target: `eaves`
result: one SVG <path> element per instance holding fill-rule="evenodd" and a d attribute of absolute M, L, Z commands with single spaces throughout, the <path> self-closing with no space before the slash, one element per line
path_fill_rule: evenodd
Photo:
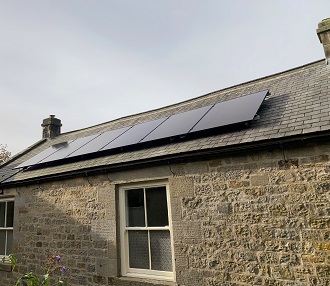
<path fill-rule="evenodd" d="M 324 141 L 329 141 L 330 132 L 329 130 L 325 132 L 316 132 L 312 134 L 298 135 L 268 140 L 263 140 L 256 142 L 243 143 L 216 148 L 174 154 L 139 160 L 116 164 L 85 168 L 77 170 L 70 171 L 33 178 L 8 182 L 3 182 L 0 186 L 1 189 L 12 187 L 16 187 L 24 185 L 36 184 L 49 181 L 56 181 L 71 178 L 85 176 L 89 176 L 136 169 L 147 166 L 150 167 L 162 165 L 207 160 L 217 156 L 262 150 L 273 148 L 286 148 L 294 146 L 303 146 L 308 143 Z"/>

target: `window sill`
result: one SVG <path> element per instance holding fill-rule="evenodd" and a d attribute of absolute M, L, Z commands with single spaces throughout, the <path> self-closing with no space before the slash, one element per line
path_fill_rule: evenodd
<path fill-rule="evenodd" d="M 5 262 L 0 261 L 0 271 L 10 272 L 12 271 L 12 267 L 11 263 Z"/>
<path fill-rule="evenodd" d="M 124 282 L 132 282 L 141 283 L 141 285 L 150 286 L 177 286 L 176 282 L 172 281 L 168 281 L 158 280 L 145 278 L 127 277 L 126 277 L 122 276 L 124 277 L 114 278 L 114 280 L 116 280 Z"/>

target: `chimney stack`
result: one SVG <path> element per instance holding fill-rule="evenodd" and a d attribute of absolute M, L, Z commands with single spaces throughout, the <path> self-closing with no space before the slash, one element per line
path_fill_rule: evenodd
<path fill-rule="evenodd" d="M 330 62 L 330 18 L 327 18 L 323 20 L 318 24 L 317 34 L 321 43 L 323 44 L 324 53 L 325 53 L 326 64 L 329 64 Z"/>
<path fill-rule="evenodd" d="M 50 117 L 43 120 L 43 122 L 41 125 L 43 128 L 42 137 L 43 139 L 48 138 L 53 138 L 57 136 L 61 133 L 60 129 L 62 125 L 60 119 L 55 118 L 55 115 L 50 115 Z"/>

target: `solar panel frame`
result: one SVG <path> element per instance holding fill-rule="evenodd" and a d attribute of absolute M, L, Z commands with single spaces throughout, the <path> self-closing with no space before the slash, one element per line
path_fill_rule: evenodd
<path fill-rule="evenodd" d="M 79 138 L 76 139 L 72 141 L 68 144 L 56 152 L 47 157 L 39 162 L 40 164 L 63 159 L 70 155 L 72 153 L 81 148 L 97 137 L 101 135 L 100 133 L 96 134 Z"/>
<path fill-rule="evenodd" d="M 189 133 L 201 131 L 219 127 L 221 127 L 242 123 L 253 120 L 261 104 L 268 93 L 268 90 L 240 97 L 230 100 L 221 102 L 216 104 L 205 115 L 189 132 Z"/>
<path fill-rule="evenodd" d="M 136 144 L 138 143 L 149 134 L 154 130 L 156 129 L 168 119 L 168 117 L 164 117 L 166 118 L 162 118 L 150 121 L 145 122 L 135 125 L 124 133 L 119 136 L 115 139 L 110 142 L 98 151 L 103 151 Z"/>
<path fill-rule="evenodd" d="M 145 137 L 141 142 L 146 142 L 181 135 L 187 134 L 192 127 L 211 109 L 213 105 L 209 105 L 211 106 L 207 106 L 195 109 L 189 111 L 176 114 L 171 116 L 159 126 Z"/>
<path fill-rule="evenodd" d="M 109 131 L 102 133 L 97 137 L 89 142 L 66 157 L 66 158 L 70 158 L 74 157 L 79 156 L 90 154 L 98 151 L 115 139 L 120 136 L 132 127 L 133 126 L 128 126 L 130 127 L 126 127 Z"/>
<path fill-rule="evenodd" d="M 57 162 L 63 159 L 75 160 L 74 157 L 89 158 L 99 156 L 98 153 L 104 154 L 105 151 L 131 146 L 135 146 L 141 142 L 141 146 L 153 146 L 144 143 L 157 141 L 162 142 L 166 139 L 171 138 L 171 140 L 181 140 L 182 137 L 193 138 L 197 136 L 208 136 L 216 128 L 233 128 L 241 123 L 245 123 L 253 120 L 263 101 L 270 91 L 266 90 L 259 92 L 243 96 L 211 105 L 176 114 L 171 116 L 149 121 L 135 125 L 113 130 L 59 143 L 48 148 L 22 163 L 13 169 L 27 168 L 26 167 L 53 162 Z"/>
<path fill-rule="evenodd" d="M 25 161 L 21 164 L 15 167 L 14 169 L 27 167 L 38 164 L 43 160 L 48 157 L 55 153 L 67 145 L 71 142 L 74 140 L 72 140 L 68 142 L 67 141 L 56 144 L 42 151 L 36 155 Z"/>

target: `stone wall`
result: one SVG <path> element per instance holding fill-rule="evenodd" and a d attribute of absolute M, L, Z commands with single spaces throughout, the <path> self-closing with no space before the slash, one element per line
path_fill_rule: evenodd
<path fill-rule="evenodd" d="M 173 214 L 173 221 L 175 238 L 177 283 L 187 285 L 206 285 L 210 286 L 221 285 L 288 285 L 292 286 L 313 285 L 330 285 L 330 166 L 329 157 L 330 145 L 311 145 L 298 148 L 291 148 L 243 154 L 231 157 L 218 158 L 208 162 L 202 162 L 196 171 L 196 164 L 184 164 L 173 169 L 177 176 L 171 179 L 172 209 L 176 210 Z M 203 171 L 198 173 L 198 169 Z"/>
<path fill-rule="evenodd" d="M 172 285 L 198 286 L 271 285 L 303 286 L 312 285 L 330 285 L 330 143 L 319 143 L 304 146 L 251 152 L 216 157 L 210 160 L 183 163 L 103 175 L 38 184 L 5 191 L 15 192 L 16 200 L 14 235 L 15 239 L 14 250 L 20 261 L 17 271 L 22 272 L 30 270 L 41 272 L 40 266 L 49 256 L 60 254 L 69 269 L 67 274 L 69 285 L 113 285 L 117 286 Z M 117 229 L 118 225 L 117 185 L 130 182 L 142 182 L 157 179 L 168 179 L 170 192 L 175 254 L 176 283 L 149 281 L 139 279 L 119 278 L 120 264 Z M 18 273 L 0 271 L 0 285 L 12 285 Z"/>
<path fill-rule="evenodd" d="M 19 262 L 18 272 L 22 273 L 32 270 L 38 273 L 42 273 L 41 265 L 45 265 L 50 257 L 61 255 L 65 264 L 70 270 L 68 279 L 71 285 L 91 285 L 95 283 L 103 282 L 105 273 L 110 276 L 115 276 L 117 272 L 116 232 L 115 213 L 115 193 L 108 180 L 100 180 L 91 182 L 84 178 L 18 188 L 16 192 L 15 206 L 14 245 L 13 252 L 17 255 Z M 0 285 L 8 285 L 1 283 L 0 277 Z"/>

